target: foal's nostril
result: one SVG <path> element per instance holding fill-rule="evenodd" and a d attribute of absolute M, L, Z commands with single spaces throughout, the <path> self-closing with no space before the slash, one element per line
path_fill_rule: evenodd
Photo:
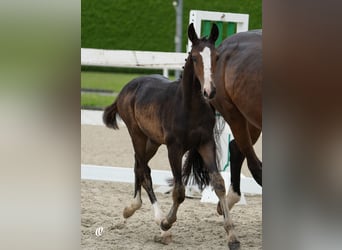
<path fill-rule="evenodd" d="M 209 97 L 209 99 L 211 99 L 215 96 L 216 92 L 216 88 L 213 88 L 213 89 L 210 94 Z"/>
<path fill-rule="evenodd" d="M 206 90 L 204 90 L 204 97 L 208 98 L 209 95 L 208 94 Z"/>

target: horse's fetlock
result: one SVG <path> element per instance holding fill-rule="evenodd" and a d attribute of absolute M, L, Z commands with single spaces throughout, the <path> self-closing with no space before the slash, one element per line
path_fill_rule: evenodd
<path fill-rule="evenodd" d="M 160 228 L 164 231 L 166 231 L 170 229 L 172 225 L 173 224 L 169 223 L 167 219 L 166 219 L 162 220 L 162 221 L 160 225 Z"/>

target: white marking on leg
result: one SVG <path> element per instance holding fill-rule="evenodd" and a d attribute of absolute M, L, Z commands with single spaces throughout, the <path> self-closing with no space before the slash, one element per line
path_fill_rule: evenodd
<path fill-rule="evenodd" d="M 231 184 L 229 190 L 227 197 L 228 201 L 228 206 L 230 211 L 231 209 L 236 203 L 240 201 L 240 197 L 233 189 Z"/>
<path fill-rule="evenodd" d="M 131 205 L 134 210 L 135 210 L 139 209 L 142 205 L 141 195 L 141 191 L 138 191 L 136 196 L 133 200 L 132 205 Z"/>
<path fill-rule="evenodd" d="M 130 205 L 130 206 L 125 207 L 123 213 L 124 218 L 127 218 L 133 215 L 135 211 L 139 209 L 142 206 L 141 193 L 142 192 L 138 191 L 136 196 L 132 201 Z"/>
<path fill-rule="evenodd" d="M 211 93 L 211 84 L 212 80 L 211 73 L 211 52 L 209 48 L 207 47 L 205 47 L 201 53 L 200 51 L 200 55 L 202 56 L 203 67 L 204 77 L 203 75 L 204 80 L 203 87 L 205 91 L 206 91 L 208 95 Z"/>
<path fill-rule="evenodd" d="M 164 217 L 162 212 L 158 204 L 158 202 L 156 202 L 152 204 L 153 209 L 154 213 L 154 219 L 157 225 L 160 226 L 160 224 L 162 220 Z"/>

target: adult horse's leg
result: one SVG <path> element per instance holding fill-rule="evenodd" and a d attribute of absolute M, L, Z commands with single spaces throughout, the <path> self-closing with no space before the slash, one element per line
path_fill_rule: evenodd
<path fill-rule="evenodd" d="M 229 143 L 230 161 L 231 180 L 231 184 L 228 193 L 228 202 L 229 210 L 238 202 L 240 201 L 241 195 L 240 186 L 241 172 L 242 164 L 245 158 L 245 157 L 237 145 L 235 139 Z M 252 142 L 253 146 L 260 136 L 261 130 L 249 124 L 249 130 Z M 220 204 L 218 204 L 217 208 L 218 214 L 222 215 Z M 257 172 L 256 175 L 262 175 L 261 169 L 256 169 Z"/>
<path fill-rule="evenodd" d="M 231 155 L 230 161 L 231 165 L 231 185 L 228 194 L 228 201 L 229 209 L 231 209 L 235 203 L 237 203 L 240 199 L 241 193 L 240 188 L 241 170 L 243 161 L 245 157 L 238 147 L 236 140 L 232 140 L 229 145 L 229 148 Z M 248 123 L 249 132 L 251 139 L 252 145 L 254 145 L 261 134 L 261 130 L 255 127 Z M 262 175 L 262 168 L 256 168 L 254 169 L 250 169 L 251 173 L 255 172 L 253 176 L 258 176 Z M 250 165 L 247 166 L 250 167 Z"/>
<path fill-rule="evenodd" d="M 230 211 L 236 203 L 240 201 L 241 195 L 240 187 L 241 173 L 242 164 L 245 158 L 244 154 L 240 150 L 234 138 L 229 144 L 230 162 L 230 180 L 231 182 L 228 193 L 228 206 Z M 261 130 L 257 128 L 250 124 L 249 125 L 249 133 L 250 133 L 253 145 L 254 145 L 260 136 Z M 222 212 L 220 202 L 217 205 L 217 212 L 222 216 Z M 261 173 L 262 175 L 261 169 L 257 169 Z"/>
<path fill-rule="evenodd" d="M 223 115 L 227 121 L 231 129 L 235 139 L 237 146 L 238 146 L 236 151 L 240 151 L 246 158 L 248 167 L 253 177 L 258 184 L 262 187 L 262 164 L 255 153 L 253 146 L 254 142 L 253 139 L 256 140 L 258 136 L 253 136 L 254 138 L 252 139 L 250 131 L 250 127 L 251 127 L 247 121 L 236 107 L 232 105 L 233 106 L 231 110 L 227 111 L 228 115 Z M 234 177 L 235 181 L 240 179 L 240 177 Z M 241 172 L 241 166 L 240 169 L 234 175 Z M 260 129 L 259 132 L 253 132 L 256 134 L 260 133 Z"/>
<path fill-rule="evenodd" d="M 172 195 L 173 203 L 171 208 L 167 216 L 162 220 L 161 225 L 161 229 L 165 231 L 171 228 L 172 224 L 176 221 L 177 217 L 177 213 L 179 205 L 184 201 L 185 197 L 185 189 L 184 185 L 182 181 L 182 157 L 183 153 L 181 149 L 182 147 L 179 145 L 172 144 L 174 145 L 167 145 L 168 151 L 168 156 L 172 171 L 174 179 L 174 186 Z"/>
<path fill-rule="evenodd" d="M 229 210 L 226 193 L 225 184 L 223 179 L 221 175 L 218 170 L 216 163 L 215 144 L 214 140 L 211 141 L 198 147 L 198 151 L 202 157 L 205 165 L 208 169 L 210 177 L 210 181 L 212 185 L 219 200 L 221 207 L 222 212 L 223 210 L 224 224 L 224 228 L 227 233 L 228 237 L 228 245 L 230 250 L 236 250 L 240 249 L 240 243 L 235 233 L 233 223 L 229 215 Z"/>
<path fill-rule="evenodd" d="M 218 104 L 217 100 L 213 100 L 212 103 L 216 109 L 220 112 L 229 125 L 233 134 L 238 147 L 240 151 L 246 158 L 248 167 L 253 177 L 258 184 L 262 186 L 262 163 L 258 158 L 254 150 L 251 136 L 250 132 L 250 128 L 253 128 L 244 117 L 237 108 L 230 100 L 226 98 Z"/>
<path fill-rule="evenodd" d="M 229 210 L 238 202 L 240 201 L 241 192 L 240 191 L 240 179 L 241 169 L 243 161 L 245 158 L 244 156 L 239 149 L 237 145 L 235 140 L 233 140 L 229 143 L 230 161 L 231 183 L 230 187 L 228 192 L 227 199 Z M 221 216 L 222 214 L 221 206 L 220 204 L 220 200 L 217 205 L 217 211 Z"/>

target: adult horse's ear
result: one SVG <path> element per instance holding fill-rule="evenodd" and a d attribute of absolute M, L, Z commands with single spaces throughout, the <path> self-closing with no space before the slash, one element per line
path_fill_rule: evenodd
<path fill-rule="evenodd" d="M 188 28 L 188 36 L 190 40 L 192 43 L 193 44 L 194 44 L 199 40 L 195 30 L 194 27 L 193 23 L 191 23 Z"/>
<path fill-rule="evenodd" d="M 209 39 L 211 42 L 215 43 L 216 39 L 217 40 L 219 33 L 219 31 L 217 25 L 214 23 L 213 23 Z"/>

